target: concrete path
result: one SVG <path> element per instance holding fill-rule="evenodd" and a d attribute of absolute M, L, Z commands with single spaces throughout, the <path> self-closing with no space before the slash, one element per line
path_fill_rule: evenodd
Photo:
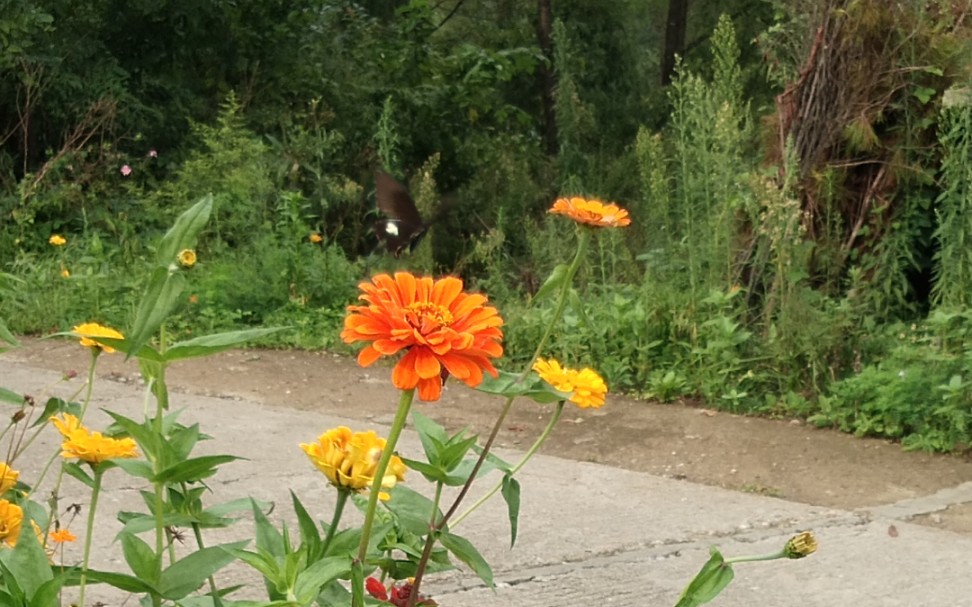
<path fill-rule="evenodd" d="M 803 560 L 737 564 L 735 581 L 712 605 L 721 607 L 782 606 L 972 607 L 971 537 L 911 524 L 904 519 L 947 502 L 972 501 L 972 483 L 928 498 L 857 511 L 832 510 L 586 463 L 539 455 L 519 476 L 523 488 L 519 535 L 515 549 L 510 550 L 505 505 L 499 497 L 454 529 L 472 540 L 493 568 L 498 588 L 487 590 L 471 572 L 462 570 L 429 578 L 423 586 L 443 607 L 538 606 L 567 605 L 670 606 L 707 558 L 711 544 L 730 557 L 778 550 L 792 534 L 809 529 L 817 536 L 820 551 Z M 249 459 L 227 465 L 211 484 L 214 494 L 208 503 L 248 496 L 277 503 L 274 515 L 290 521 L 289 490 L 294 491 L 318 519 L 328 518 L 334 494 L 297 446 L 338 425 L 387 434 L 387 428 L 369 421 L 302 412 L 239 399 L 222 399 L 193 394 L 172 394 L 173 409 L 183 409 L 182 422 L 197 422 L 213 439 L 200 445 L 199 453 L 232 453 Z M 140 488 L 118 471 L 107 474 L 93 551 L 99 568 L 125 571 L 118 544 L 113 543 L 116 511 L 141 509 Z M 81 379 L 59 384 L 59 372 L 33 367 L 6 354 L 0 357 L 0 386 L 40 397 L 69 395 L 81 385 Z M 100 380 L 96 387 L 93 408 L 107 408 L 131 416 L 140 416 L 145 398 L 139 386 Z M 17 465 L 28 483 L 55 450 L 59 440 L 51 428 Z M 251 585 L 250 598 L 260 598 L 262 584 L 251 570 L 234 566 L 222 579 Z M 135 605 L 137 600 L 95 587 L 88 604 Z M 230 530 L 210 536 L 210 544 L 253 536 L 248 517 Z M 63 506 L 73 501 L 86 503 L 88 491 L 73 479 L 66 479 L 61 491 Z M 415 433 L 406 431 L 398 448 L 404 456 L 419 458 L 422 453 Z M 420 475 L 409 473 L 408 485 L 424 492 Z M 98 411 L 86 420 L 96 428 L 106 417 Z M 80 536 L 84 526 L 80 518 L 70 526 Z M 68 552 L 66 562 L 78 556 Z"/>

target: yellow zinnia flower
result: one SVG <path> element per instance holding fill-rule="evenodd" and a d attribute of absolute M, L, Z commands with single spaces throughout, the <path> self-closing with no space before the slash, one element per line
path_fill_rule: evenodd
<path fill-rule="evenodd" d="M 580 197 L 558 198 L 548 212 L 551 213 L 564 215 L 578 223 L 595 227 L 621 227 L 628 226 L 630 222 L 627 211 L 614 203 L 605 203 L 595 199 L 587 199 Z"/>
<path fill-rule="evenodd" d="M 190 268 L 194 266 L 197 260 L 196 254 L 193 250 L 189 249 L 184 249 L 178 254 L 178 258 L 179 264 L 186 268 Z"/>
<path fill-rule="evenodd" d="M 73 333 L 81 338 L 80 343 L 84 347 L 98 348 L 107 353 L 111 353 L 115 352 L 114 348 L 97 342 L 97 337 L 106 337 L 118 339 L 124 339 L 124 336 L 119 332 L 111 328 L 103 326 L 97 323 L 85 323 L 75 326 L 72 330 Z"/>
<path fill-rule="evenodd" d="M 80 424 L 79 420 L 73 415 L 63 413 L 60 417 L 54 416 L 49 419 L 64 438 L 61 455 L 65 458 L 76 458 L 91 464 L 97 464 L 111 458 L 133 458 L 138 456 L 136 442 L 130 438 L 116 439 L 104 436 L 99 432 L 92 432 Z"/>
<path fill-rule="evenodd" d="M 62 278 L 69 278 L 70 276 L 70 271 L 66 268 L 62 268 L 60 274 Z"/>
<path fill-rule="evenodd" d="M 15 485 L 19 476 L 19 472 L 12 469 L 5 463 L 0 463 L 0 494 L 4 493 Z"/>
<path fill-rule="evenodd" d="M 340 426 L 320 435 L 316 443 L 310 444 L 300 444 L 300 448 L 305 452 L 313 464 L 327 477 L 331 484 L 340 489 L 358 493 L 369 489 L 373 483 L 376 470 L 387 440 L 376 435 L 374 431 L 353 433 L 348 427 Z M 381 483 L 383 489 L 391 489 L 398 481 L 403 481 L 406 468 L 400 457 L 392 455 Z M 382 491 L 378 497 L 383 500 L 389 499 L 389 495 Z"/>
<path fill-rule="evenodd" d="M 23 512 L 20 507 L 5 499 L 0 499 L 0 541 L 4 542 L 10 547 L 14 547 L 18 539 L 23 520 Z"/>
<path fill-rule="evenodd" d="M 65 238 L 60 235 L 54 233 L 49 239 L 49 244 L 56 246 L 64 246 L 67 242 Z"/>
<path fill-rule="evenodd" d="M 606 384 L 597 372 L 589 368 L 576 370 L 563 367 L 554 359 L 537 359 L 533 367 L 540 377 L 560 392 L 571 393 L 569 400 L 582 408 L 598 408 L 604 405 L 607 390 Z"/>
<path fill-rule="evenodd" d="M 309 237 L 310 242 L 313 243 L 317 244 L 322 242 L 323 241 L 323 237 L 318 233 L 312 233 Z"/>

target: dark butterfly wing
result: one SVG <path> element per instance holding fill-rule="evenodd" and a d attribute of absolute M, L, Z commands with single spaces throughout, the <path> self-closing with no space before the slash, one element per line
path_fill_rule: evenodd
<path fill-rule="evenodd" d="M 397 256 L 405 249 L 414 247 L 425 233 L 427 226 L 423 221 L 414 201 L 403 185 L 383 170 L 378 170 L 376 174 L 376 203 L 379 211 L 388 218 L 375 222 L 374 228 L 378 237 L 385 245 L 388 251 Z"/>

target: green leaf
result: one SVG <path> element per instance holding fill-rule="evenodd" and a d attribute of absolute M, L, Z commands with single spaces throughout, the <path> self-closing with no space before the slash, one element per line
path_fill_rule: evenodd
<path fill-rule="evenodd" d="M 511 542 L 510 547 L 513 548 L 517 536 L 519 509 L 520 505 L 520 483 L 512 476 L 508 474 L 503 477 L 501 492 L 503 497 L 507 504 L 509 518 L 511 530 Z"/>
<path fill-rule="evenodd" d="M 105 583 L 126 592 L 146 594 L 158 594 L 158 590 L 151 584 L 137 577 L 121 573 L 92 570 L 89 569 L 86 573 L 89 583 Z M 76 567 L 75 571 L 80 571 Z"/>
<path fill-rule="evenodd" d="M 283 537 L 273 524 L 268 519 L 255 501 L 252 501 L 251 508 L 253 513 L 256 532 L 256 546 L 259 548 L 276 557 L 283 557 L 286 553 Z"/>
<path fill-rule="evenodd" d="M 181 599 L 198 588 L 211 575 L 235 559 L 230 550 L 243 548 L 249 542 L 243 541 L 229 544 L 202 548 L 177 561 L 162 572 L 159 585 L 160 593 L 163 598 L 174 600 Z"/>
<path fill-rule="evenodd" d="M 276 584 L 280 573 L 280 569 L 275 557 L 264 550 L 260 549 L 253 551 L 234 549 L 227 549 L 227 552 L 237 559 L 255 569 L 272 584 Z"/>
<path fill-rule="evenodd" d="M 700 571 L 685 589 L 675 607 L 697 607 L 712 600 L 732 581 L 734 574 L 732 567 L 724 562 L 724 558 L 716 548 L 712 547 L 710 551 L 711 557 L 703 566 Z"/>
<path fill-rule="evenodd" d="M 179 216 L 174 224 L 163 237 L 158 250 L 158 263 L 163 268 L 167 268 L 172 264 L 176 263 L 178 253 L 185 249 L 191 249 L 195 248 L 198 236 L 208 221 L 213 207 L 213 194 L 207 194 Z"/>
<path fill-rule="evenodd" d="M 418 410 L 413 410 L 412 415 L 413 425 L 418 434 L 427 458 L 430 462 L 434 461 L 434 455 L 440 446 L 448 441 L 448 435 L 444 428 L 432 419 L 422 414 Z"/>
<path fill-rule="evenodd" d="M 0 341 L 4 342 L 14 347 L 19 347 L 21 344 L 9 330 L 4 321 L 0 318 Z M 4 352 L 7 348 L 0 349 L 0 353 Z"/>
<path fill-rule="evenodd" d="M 60 574 L 52 579 L 42 584 L 32 596 L 29 605 L 31 607 L 60 607 L 61 603 L 60 599 L 61 590 L 65 580 L 65 576 Z"/>
<path fill-rule="evenodd" d="M 47 557 L 41 545 L 37 540 L 29 520 L 25 519 L 22 524 L 16 545 L 13 549 L 0 551 L 0 559 L 5 567 L 17 582 L 17 586 L 23 591 L 25 598 L 30 599 L 43 584 L 53 579 L 53 574 Z M 4 575 L 4 582 L 8 581 Z"/>
<path fill-rule="evenodd" d="M 121 541 L 124 556 L 132 572 L 139 578 L 153 583 L 157 581 L 159 557 L 149 545 L 134 534 L 123 530 L 118 536 Z"/>
<path fill-rule="evenodd" d="M 0 401 L 1 401 L 19 406 L 24 404 L 24 395 L 16 393 L 8 389 L 0 387 Z"/>
<path fill-rule="evenodd" d="M 94 479 L 88 474 L 86 469 L 81 467 L 81 465 L 77 462 L 69 462 L 63 464 L 63 469 L 65 473 L 81 482 L 90 488 L 94 489 Z"/>
<path fill-rule="evenodd" d="M 444 531 L 439 534 L 439 540 L 445 548 L 473 570 L 489 587 L 493 587 L 493 577 L 491 569 L 488 564 L 472 544 L 466 539 L 460 536 Z"/>
<path fill-rule="evenodd" d="M 45 405 L 44 410 L 38 417 L 31 427 L 35 427 L 49 422 L 49 418 L 60 413 L 69 413 L 76 416 L 80 415 L 81 407 L 78 403 L 70 403 L 56 397 L 53 397 L 48 399 Z"/>
<path fill-rule="evenodd" d="M 182 272 L 170 272 L 167 268 L 159 267 L 152 274 L 148 284 L 141 298 L 134 326 L 128 339 L 130 343 L 128 357 L 132 356 L 131 352 L 136 352 L 147 344 L 179 302 L 187 280 Z"/>
<path fill-rule="evenodd" d="M 545 404 L 567 400 L 571 395 L 558 391 L 541 379 L 534 373 L 529 374 L 520 382 L 520 375 L 500 370 L 497 378 L 485 376 L 483 382 L 475 389 L 481 392 L 512 398 L 519 397 L 529 398 L 541 404 Z"/>
<path fill-rule="evenodd" d="M 562 287 L 567 278 L 569 266 L 565 264 L 560 264 L 555 267 L 550 275 L 531 300 L 531 306 L 534 302 L 538 302 L 547 297 Z"/>
<path fill-rule="evenodd" d="M 936 90 L 931 88 L 919 86 L 913 91 L 913 95 L 918 99 L 921 104 L 926 104 L 935 96 Z"/>
<path fill-rule="evenodd" d="M 174 344 L 166 351 L 164 357 L 166 361 L 171 361 L 202 357 L 217 353 L 256 339 L 287 329 L 287 327 L 274 327 L 234 331 L 199 337 L 187 341 Z"/>
<path fill-rule="evenodd" d="M 304 605 L 310 604 L 325 585 L 340 577 L 349 575 L 351 570 L 351 559 L 347 557 L 328 557 L 316 561 L 298 574 L 294 588 L 294 592 L 299 602 Z"/>
<path fill-rule="evenodd" d="M 425 535 L 428 531 L 434 505 L 430 499 L 399 483 L 389 491 L 391 497 L 384 505 L 396 516 L 399 522 L 406 530 L 419 536 Z M 436 520 L 440 520 L 443 515 L 441 510 L 436 509 Z"/>
<path fill-rule="evenodd" d="M 151 464 L 145 460 L 137 459 L 128 459 L 120 458 L 113 461 L 117 466 L 122 469 L 131 476 L 145 479 L 151 481 L 155 474 Z"/>
<path fill-rule="evenodd" d="M 190 482 L 195 482 L 211 476 L 216 473 L 219 465 L 237 460 L 242 458 L 230 455 L 209 455 L 189 459 L 170 466 L 158 473 L 153 482 L 173 483 Z"/>
<path fill-rule="evenodd" d="M 314 559 L 321 557 L 318 553 L 321 547 L 321 537 L 316 523 L 307 511 L 295 493 L 291 489 L 290 494 L 292 499 L 292 503 L 297 517 L 302 544 L 307 546 L 309 558 Z"/>

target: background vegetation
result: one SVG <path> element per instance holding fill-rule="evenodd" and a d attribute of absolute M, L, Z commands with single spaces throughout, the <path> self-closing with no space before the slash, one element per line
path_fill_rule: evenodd
<path fill-rule="evenodd" d="M 358 280 L 376 271 L 398 268 L 459 275 L 489 294 L 507 317 L 507 354 L 525 358 L 553 310 L 530 301 L 546 274 L 568 256 L 565 221 L 549 221 L 544 212 L 559 194 L 594 195 L 629 207 L 635 224 L 602 244 L 574 299 L 596 304 L 568 309 L 569 331 L 555 337 L 552 354 L 571 364 L 597 364 L 612 388 L 666 401 L 692 396 L 736 412 L 799 416 L 856 433 L 894 437 L 909 447 L 947 451 L 972 446 L 972 107 L 969 102 L 971 9 L 963 0 L 727 0 L 720 2 L 605 0 L 361 0 L 301 0 L 234 3 L 172 0 L 121 5 L 107 0 L 0 0 L 0 315 L 14 331 L 41 334 L 92 319 L 123 328 L 131 322 L 138 285 L 162 230 L 193 201 L 212 191 L 217 205 L 175 330 L 185 333 L 270 324 L 295 327 L 268 345 L 341 348 L 336 331 Z M 374 235 L 373 170 L 380 165 L 407 182 L 432 228 L 413 254 L 397 260 L 381 253 Z M 48 244 L 53 233 L 67 238 L 64 247 Z"/>

